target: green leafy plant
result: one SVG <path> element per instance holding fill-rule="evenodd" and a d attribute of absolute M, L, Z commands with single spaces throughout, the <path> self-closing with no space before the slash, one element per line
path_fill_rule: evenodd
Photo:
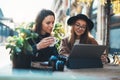
<path fill-rule="evenodd" d="M 32 48 L 28 41 L 28 39 L 30 39 L 34 40 L 34 38 L 35 38 L 39 35 L 37 34 L 30 30 L 32 29 L 29 28 L 32 28 L 28 26 L 28 23 L 27 25 L 23 24 L 22 24 L 20 25 L 18 26 L 20 27 L 15 28 L 15 32 L 17 32 L 17 35 L 11 36 L 7 38 L 7 42 L 6 49 L 8 49 L 9 47 L 10 51 L 9 54 L 10 52 L 10 59 L 13 59 L 14 55 L 23 54 L 32 54 Z"/>
<path fill-rule="evenodd" d="M 65 32 L 64 28 L 61 23 L 56 23 L 54 28 L 53 31 L 54 36 L 59 40 L 57 44 L 56 45 L 57 49 L 59 50 L 60 43 L 62 38 L 65 36 Z"/>

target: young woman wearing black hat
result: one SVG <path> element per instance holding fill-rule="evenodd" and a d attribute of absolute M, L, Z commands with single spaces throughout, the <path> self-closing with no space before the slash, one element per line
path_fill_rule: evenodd
<path fill-rule="evenodd" d="M 89 19 L 88 18 L 88 17 L 82 14 L 78 14 L 78 15 L 71 17 L 68 19 L 67 24 L 71 26 L 71 35 L 70 36 L 63 39 L 62 39 L 59 52 L 60 52 L 60 54 L 68 57 L 72 48 L 74 44 L 93 44 L 98 45 L 97 41 L 92 37 L 90 37 L 88 33 L 89 33 L 89 32 L 93 27 L 93 22 Z M 106 62 L 106 58 L 107 57 L 103 56 L 101 58 L 103 62 Z"/>

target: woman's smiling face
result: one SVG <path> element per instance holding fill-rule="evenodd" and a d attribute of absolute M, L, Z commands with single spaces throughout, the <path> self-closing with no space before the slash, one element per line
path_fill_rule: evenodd
<path fill-rule="evenodd" d="M 76 35 L 80 37 L 83 33 L 84 35 L 84 33 L 86 29 L 87 25 L 86 21 L 82 20 L 78 19 L 80 20 L 78 20 L 72 25 L 73 27 L 73 29 Z"/>
<path fill-rule="evenodd" d="M 51 33 L 54 26 L 54 23 L 55 19 L 53 15 L 48 15 L 50 16 L 45 17 L 43 21 L 42 22 L 42 28 L 41 33 L 44 34 L 49 33 L 50 34 Z"/>

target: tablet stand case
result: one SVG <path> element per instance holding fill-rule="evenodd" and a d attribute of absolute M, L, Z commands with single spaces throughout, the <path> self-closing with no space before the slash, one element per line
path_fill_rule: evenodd
<path fill-rule="evenodd" d="M 74 58 L 70 59 L 72 58 L 68 59 L 66 66 L 67 64 L 67 68 L 71 69 L 75 69 L 86 68 L 103 68 L 103 65 L 101 59 L 95 58 L 86 58 L 88 59 L 83 58 L 79 59 L 80 58 L 76 58 L 72 59 Z"/>

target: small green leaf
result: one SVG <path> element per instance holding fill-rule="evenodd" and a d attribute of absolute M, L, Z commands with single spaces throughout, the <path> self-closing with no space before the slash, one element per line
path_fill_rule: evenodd
<path fill-rule="evenodd" d="M 15 51 L 16 53 L 20 53 L 21 51 L 22 50 L 18 47 L 15 47 Z"/>

